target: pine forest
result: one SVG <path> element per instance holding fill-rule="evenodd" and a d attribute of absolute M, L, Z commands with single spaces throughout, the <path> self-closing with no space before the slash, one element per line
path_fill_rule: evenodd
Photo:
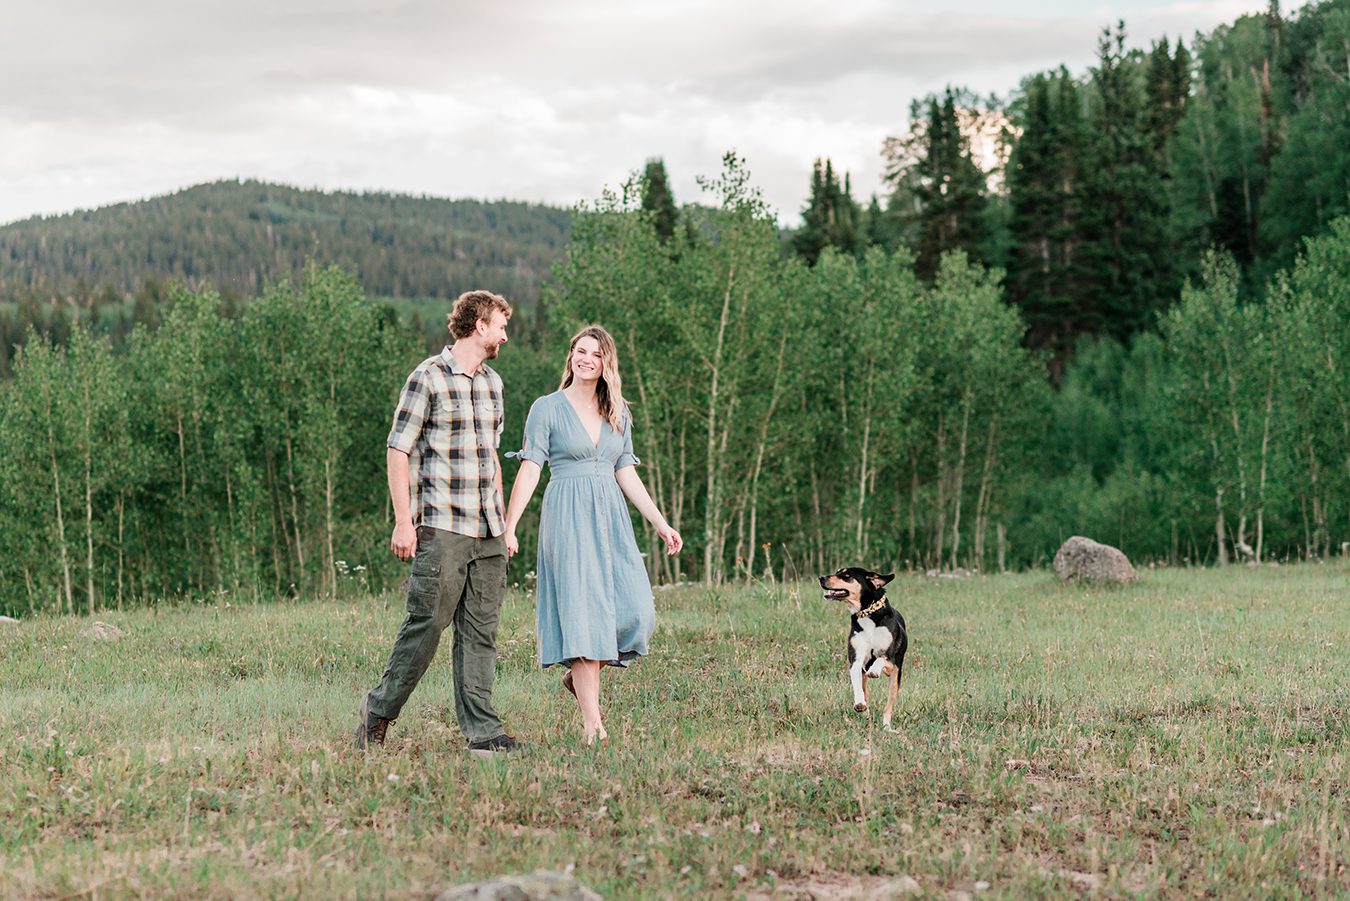
<path fill-rule="evenodd" d="M 153 200 L 0 226 L 0 613 L 80 611 L 231 593 L 268 598 L 378 590 L 398 580 L 384 470 L 385 436 L 406 373 L 444 342 L 444 314 L 458 292 L 479 286 L 505 294 L 518 308 L 496 367 L 507 387 L 506 451 L 517 447 L 529 403 L 557 387 L 569 335 L 593 321 L 615 334 L 645 484 L 685 537 L 686 552 L 672 561 L 643 530 L 651 575 L 665 582 L 798 579 L 839 565 L 994 572 L 1046 565 L 1064 539 L 1078 533 L 1118 546 L 1138 563 L 1189 567 L 1323 559 L 1350 553 L 1350 0 L 1327 0 L 1286 13 L 1277 6 L 1188 39 L 1135 48 L 1122 22 L 1103 30 L 1091 70 L 1033 72 L 1008 97 L 980 97 L 956 84 L 911 104 L 908 130 L 885 141 L 886 190 L 863 199 L 829 158 L 803 173 L 801 226 L 786 231 L 756 189 L 750 162 L 730 151 L 697 197 L 675 198 L 662 160 L 573 211 L 528 204 L 318 192 L 256 182 L 217 182 Z M 535 537 L 527 519 L 511 579 L 527 580 Z"/>

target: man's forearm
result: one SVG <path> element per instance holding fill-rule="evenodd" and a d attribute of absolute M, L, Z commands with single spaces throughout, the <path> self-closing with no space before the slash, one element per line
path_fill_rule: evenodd
<path fill-rule="evenodd" d="M 389 490 L 396 524 L 412 524 L 409 478 L 409 455 L 395 448 L 387 448 L 387 470 Z"/>

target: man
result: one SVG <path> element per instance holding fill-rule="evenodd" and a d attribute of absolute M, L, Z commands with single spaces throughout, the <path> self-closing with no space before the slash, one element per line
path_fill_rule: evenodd
<path fill-rule="evenodd" d="M 457 298 L 447 323 L 455 343 L 416 367 L 404 386 L 387 443 L 387 475 L 396 520 L 390 548 L 401 561 L 413 560 L 406 612 L 381 683 L 362 699 L 355 743 L 358 748 L 384 744 L 386 733 L 433 660 L 443 629 L 453 625 L 452 660 L 456 719 L 469 742 L 469 750 L 483 755 L 514 750 L 519 744 L 506 734 L 491 699 L 496 656 L 495 640 L 507 571 L 501 473 L 497 452 L 503 426 L 502 379 L 486 364 L 507 340 L 506 328 L 513 308 L 504 298 L 486 291 L 470 291 Z M 410 501 L 410 457 L 417 457 L 415 502 Z"/>

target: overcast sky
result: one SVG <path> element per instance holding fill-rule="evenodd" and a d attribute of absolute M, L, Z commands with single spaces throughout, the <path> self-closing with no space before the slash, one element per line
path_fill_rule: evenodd
<path fill-rule="evenodd" d="M 937 15 L 930 4 L 897 0 L 658 0 L 407 0 L 43 0 L 9 5 L 0 36 L 0 222 L 152 196 L 208 180 L 247 176 L 310 187 L 377 189 L 452 197 L 509 198 L 565 205 L 594 198 L 655 155 L 665 158 L 679 203 L 699 199 L 695 176 L 717 174 L 723 152 L 735 148 L 784 222 L 798 219 L 814 157 L 827 156 L 851 175 L 860 200 L 879 188 L 883 138 L 903 132 L 911 99 L 953 84 L 1006 95 L 1029 73 L 1066 63 L 1077 75 L 1091 65 L 1100 28 L 1124 17 L 1133 45 L 1146 47 L 1161 36 L 1185 38 L 1266 6 L 1253 0 L 1074 2 L 1070 0 L 959 0 Z"/>

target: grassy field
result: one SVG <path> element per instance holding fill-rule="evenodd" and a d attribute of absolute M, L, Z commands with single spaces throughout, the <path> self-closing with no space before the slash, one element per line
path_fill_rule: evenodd
<path fill-rule="evenodd" d="M 608 747 L 580 748 L 579 723 L 555 672 L 535 669 L 531 598 L 509 594 L 500 639 L 498 706 L 526 751 L 484 762 L 465 754 L 450 702 L 446 646 L 379 753 L 361 757 L 347 748 L 359 695 L 377 681 L 402 613 L 398 596 L 282 606 L 206 604 L 101 616 L 128 632 L 115 644 L 76 637 L 89 620 L 48 618 L 0 626 L 0 873 L 0 895 L 22 897 L 426 897 L 466 879 L 565 867 L 605 897 L 861 897 L 915 880 L 923 896 L 1284 897 L 1350 895 L 1350 569 L 1340 565 L 1144 573 L 1139 585 L 1117 590 L 1062 586 L 1046 573 L 960 579 L 899 577 L 890 592 L 910 622 L 913 643 L 892 735 L 881 731 L 879 702 L 870 715 L 853 713 L 842 657 L 847 618 L 809 585 L 660 590 L 653 655 L 627 672 L 606 674 Z"/>

